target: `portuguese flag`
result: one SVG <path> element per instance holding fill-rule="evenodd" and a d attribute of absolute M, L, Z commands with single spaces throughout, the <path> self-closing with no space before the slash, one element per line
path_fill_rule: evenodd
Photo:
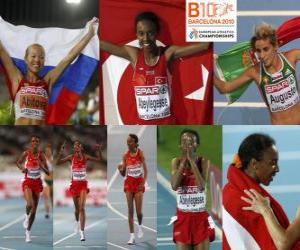
<path fill-rule="evenodd" d="M 239 43 L 215 57 L 215 70 L 221 80 L 227 81 L 231 80 L 242 74 L 245 70 L 259 62 L 259 60 L 256 56 L 254 51 L 251 46 L 249 41 Z M 280 47 L 300 37 L 300 17 L 297 17 L 284 22 L 276 31 L 279 44 Z M 229 104 L 234 102 L 240 98 L 251 82 L 250 80 L 238 89 L 226 95 L 228 100 Z"/>

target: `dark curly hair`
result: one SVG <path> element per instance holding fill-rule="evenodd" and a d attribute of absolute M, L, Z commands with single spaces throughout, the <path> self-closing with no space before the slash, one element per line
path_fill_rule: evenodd
<path fill-rule="evenodd" d="M 256 133 L 248 136 L 243 140 L 239 147 L 238 154 L 242 163 L 242 169 L 246 169 L 251 159 L 261 160 L 265 151 L 266 150 L 270 147 L 276 144 L 275 140 L 268 135 L 264 134 Z"/>
<path fill-rule="evenodd" d="M 149 21 L 153 23 L 156 29 L 156 32 L 159 33 L 160 29 L 160 22 L 159 18 L 155 13 L 151 12 L 143 12 L 139 14 L 138 14 L 135 19 L 135 27 L 136 27 L 138 22 L 145 20 Z"/>

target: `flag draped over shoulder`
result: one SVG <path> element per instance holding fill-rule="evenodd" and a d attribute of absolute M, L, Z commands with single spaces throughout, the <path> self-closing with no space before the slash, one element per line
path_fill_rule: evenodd
<path fill-rule="evenodd" d="M 146 11 L 151 11 L 158 15 L 160 19 L 161 29 L 158 35 L 157 42 L 166 46 L 175 45 L 186 45 L 191 44 L 185 42 L 185 0 L 117 0 L 113 1 L 109 0 L 100 0 L 100 17 L 101 39 L 120 45 L 129 44 L 134 46 L 138 46 L 135 33 L 135 17 L 140 13 Z M 207 51 L 196 55 L 175 60 L 172 66 L 171 105 L 171 111 L 175 118 L 177 124 L 211 124 L 213 120 L 213 96 L 212 81 L 213 58 L 212 47 Z M 136 124 L 137 117 L 136 106 L 134 95 L 133 88 L 130 84 L 132 79 L 133 69 L 127 60 L 114 56 L 108 54 L 103 52 L 101 56 L 103 88 L 102 109 L 104 109 L 105 116 L 100 118 L 103 124 Z"/>
<path fill-rule="evenodd" d="M 221 54 L 216 57 L 215 64 L 215 68 L 219 77 L 224 81 L 228 81 L 234 79 L 245 71 L 246 69 L 259 62 L 258 57 L 257 59 L 254 52 L 251 48 L 250 42 L 242 42 L 235 45 L 231 48 L 225 51 Z M 279 46 L 282 46 L 300 37 L 300 17 L 296 17 L 285 22 L 276 30 Z M 229 103 L 232 103 L 239 99 L 251 82 L 251 80 L 244 85 L 238 89 L 226 95 Z"/>
<path fill-rule="evenodd" d="M 223 249 L 227 250 L 232 249 L 232 250 L 249 249 L 255 250 L 262 249 L 275 250 L 276 248 L 267 228 L 263 218 L 261 215 L 252 211 L 248 211 L 242 210 L 242 207 L 246 207 L 250 205 L 242 200 L 240 196 L 244 196 L 244 189 L 254 189 L 265 197 L 269 197 L 271 206 L 278 221 L 282 227 L 286 229 L 289 225 L 289 221 L 284 211 L 280 205 L 270 194 L 251 178 L 248 176 L 241 170 L 231 165 L 228 170 L 227 179 L 228 177 L 228 182 L 223 189 Z"/>
<path fill-rule="evenodd" d="M 36 43 L 40 44 L 44 47 L 46 56 L 45 67 L 38 73 L 42 78 L 47 72 L 55 67 L 81 39 L 88 30 L 88 23 L 84 29 L 45 28 L 32 28 L 25 26 L 16 26 L 4 21 L 0 16 L 0 38 L 2 43 L 11 57 L 14 63 L 25 76 L 26 72 L 26 65 L 24 61 L 25 50 L 30 45 Z M 47 124 L 65 124 L 68 120 L 75 109 L 81 95 L 98 64 L 99 58 L 99 41 L 97 36 L 95 35 L 79 56 L 72 64 L 68 66 L 51 90 L 46 120 Z M 11 89 L 11 85 L 9 79 L 7 79 L 8 88 Z"/>

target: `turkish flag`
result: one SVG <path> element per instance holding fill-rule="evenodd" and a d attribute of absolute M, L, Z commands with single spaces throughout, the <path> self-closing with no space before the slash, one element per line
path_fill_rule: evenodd
<path fill-rule="evenodd" d="M 100 0 L 100 39 L 121 45 L 130 43 L 137 46 L 135 30 L 135 18 L 139 13 L 147 11 L 153 12 L 159 17 L 160 21 L 161 29 L 156 40 L 167 46 L 174 45 L 182 46 L 191 44 L 185 42 L 185 0 L 180 0 Z M 213 118 L 213 90 L 212 86 L 213 52 L 211 45 L 209 50 L 189 57 L 185 57 L 174 61 L 171 68 L 172 78 L 171 91 L 171 112 L 175 119 L 176 124 L 212 124 Z M 133 86 L 130 85 L 133 73 L 133 69 L 129 62 L 101 51 L 100 56 L 102 81 L 100 93 L 100 113 L 105 115 L 100 118 L 100 124 L 137 124 L 138 122 Z"/>

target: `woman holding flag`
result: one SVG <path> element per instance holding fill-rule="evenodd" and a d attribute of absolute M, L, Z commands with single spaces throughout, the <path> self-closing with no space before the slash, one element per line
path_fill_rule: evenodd
<path fill-rule="evenodd" d="M 53 86 L 69 64 L 75 59 L 86 46 L 95 34 L 94 28 L 95 20 L 90 22 L 88 32 L 81 39 L 58 64 L 55 68 L 51 70 L 42 77 L 37 74 L 43 69 L 45 61 L 45 51 L 42 45 L 36 43 L 29 46 L 26 50 L 24 59 L 26 64 L 27 70 L 26 74 L 24 76 L 21 72 L 14 64 L 10 56 L 0 41 L 0 58 L 5 69 L 9 80 L 11 84 L 10 92 L 14 102 L 15 118 L 15 125 L 40 125 L 45 124 L 46 114 L 50 94 Z"/>
<path fill-rule="evenodd" d="M 179 58 L 192 55 L 208 49 L 209 43 L 193 43 L 192 45 L 180 46 L 170 45 L 166 47 L 158 46 L 156 42 L 160 29 L 160 21 L 157 15 L 152 12 L 143 12 L 136 16 L 135 21 L 135 31 L 137 39 L 139 43 L 139 47 L 135 47 L 128 45 L 119 46 L 106 41 L 100 40 L 100 48 L 110 54 L 129 60 L 134 71 L 131 82 L 128 86 L 128 96 L 135 99 L 135 111 L 132 112 L 134 124 L 173 124 L 176 122 L 172 113 L 171 107 L 172 105 L 171 94 L 170 69 L 173 61 Z"/>
<path fill-rule="evenodd" d="M 235 90 L 250 81 L 255 81 L 257 84 L 262 94 L 264 100 L 270 112 L 272 124 L 300 124 L 300 101 L 295 69 L 297 63 L 300 59 L 300 49 L 295 49 L 281 53 L 277 52 L 278 46 L 278 42 L 275 29 L 269 24 L 264 23 L 256 26 L 254 35 L 251 39 L 251 45 L 253 50 L 257 53 L 260 63 L 257 64 L 249 68 L 243 73 L 235 79 L 225 82 L 215 77 L 214 80 L 214 84 L 220 93 L 229 93 Z"/>

